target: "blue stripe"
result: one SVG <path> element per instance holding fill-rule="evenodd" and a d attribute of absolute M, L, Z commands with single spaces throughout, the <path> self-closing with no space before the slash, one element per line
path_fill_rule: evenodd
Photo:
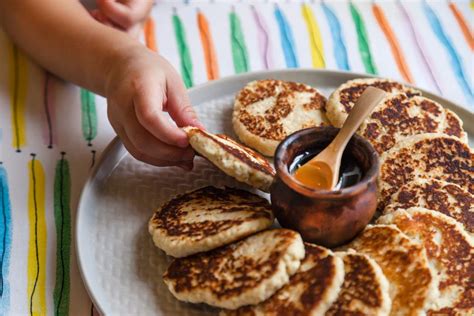
<path fill-rule="evenodd" d="M 7 174 L 3 165 L 0 165 L 0 237 L 0 314 L 3 315 L 7 314 L 10 303 L 10 291 L 8 277 L 10 256 L 12 236 L 11 209 L 9 194 Z"/>
<path fill-rule="evenodd" d="M 285 17 L 280 9 L 276 5 L 275 10 L 275 16 L 279 27 L 282 47 L 284 54 L 287 67 L 292 68 L 299 67 L 295 51 L 295 47 L 293 35 L 290 27 Z"/>
<path fill-rule="evenodd" d="M 458 82 L 462 89 L 470 106 L 474 103 L 474 96 L 471 88 L 466 77 L 463 67 L 462 61 L 459 55 L 453 45 L 452 41 L 446 33 L 443 27 L 439 18 L 428 3 L 424 0 L 423 5 L 424 11 L 434 33 L 438 39 L 445 48 L 450 58 L 450 62 Z"/>
<path fill-rule="evenodd" d="M 326 17 L 331 30 L 331 34 L 334 45 L 333 50 L 334 55 L 339 69 L 346 70 L 350 70 L 350 68 L 348 60 L 348 56 L 346 47 L 344 43 L 342 31 L 341 26 L 339 20 L 332 9 L 324 2 L 321 3 L 322 7 Z"/>

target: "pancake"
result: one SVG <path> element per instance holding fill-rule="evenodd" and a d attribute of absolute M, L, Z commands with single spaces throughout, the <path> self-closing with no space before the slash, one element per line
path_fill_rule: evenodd
<path fill-rule="evenodd" d="M 440 297 L 433 301 L 433 305 L 427 315 L 474 315 L 474 243 L 472 237 L 468 235 L 461 225 L 451 218 L 440 213 L 422 208 L 415 207 L 404 210 L 398 210 L 379 219 L 378 223 L 394 224 L 409 237 L 419 241 L 424 245 L 430 265 L 436 272 L 439 278 L 439 289 Z"/>
<path fill-rule="evenodd" d="M 345 274 L 341 290 L 337 299 L 332 305 L 325 316 L 342 315 L 381 315 L 389 315 L 391 306 L 391 300 L 389 294 L 389 284 L 379 265 L 372 259 L 369 256 L 352 252 L 340 252 L 335 254 L 343 259 Z"/>
<path fill-rule="evenodd" d="M 420 91 L 404 85 L 398 82 L 386 79 L 374 78 L 366 78 L 364 79 L 355 79 L 347 82 L 338 87 L 331 95 L 326 105 L 326 113 L 327 117 L 332 124 L 337 127 L 342 127 L 343 124 L 355 103 L 363 92 L 369 85 L 383 90 L 388 93 L 398 94 L 403 93 L 409 97 L 417 95 L 422 95 Z"/>
<path fill-rule="evenodd" d="M 225 135 L 215 135 L 199 129 L 195 127 L 186 127 L 182 129 L 187 133 L 190 143 L 194 150 L 207 159 L 225 173 L 230 176 L 255 188 L 268 192 L 274 176 L 275 172 L 273 168 L 266 159 L 249 148 L 241 145 Z"/>
<path fill-rule="evenodd" d="M 277 80 L 261 80 L 250 82 L 236 95 L 232 120 L 234 131 L 243 143 L 267 156 L 273 156 L 278 144 L 289 135 L 301 129 L 317 126 L 329 125 L 324 109 L 326 98 L 316 89 L 304 84 Z"/>
<path fill-rule="evenodd" d="M 422 134 L 407 138 L 393 147 L 387 152 L 381 155 L 380 160 L 381 164 L 379 180 L 379 209 L 383 209 L 387 204 L 391 195 L 395 193 L 401 186 L 413 180 L 417 177 L 424 178 L 432 178 L 456 184 L 474 194 L 474 153 L 467 144 L 455 137 L 442 134 Z"/>
<path fill-rule="evenodd" d="M 391 315 L 414 315 L 421 314 L 428 307 L 431 300 L 437 296 L 436 287 L 437 283 L 430 269 L 424 248 L 411 240 L 395 226 L 391 225 L 377 225 L 373 226 L 369 225 L 359 236 L 343 248 L 348 249 L 353 249 L 360 253 L 365 254 L 375 260 L 382 270 L 390 285 L 389 293 L 392 301 Z"/>
<path fill-rule="evenodd" d="M 460 138 L 463 142 L 467 143 L 468 142 L 468 138 L 467 134 L 463 129 L 463 123 L 462 121 L 455 113 L 448 109 L 445 109 L 446 117 L 443 130 L 442 133 Z"/>
<path fill-rule="evenodd" d="M 213 306 L 230 309 L 236 309 L 244 305 L 257 304 L 267 299 L 287 283 L 292 275 L 299 269 L 301 261 L 305 256 L 304 244 L 299 234 L 293 231 L 285 229 L 274 229 L 264 231 L 240 241 L 208 252 L 174 260 L 168 268 L 163 277 L 166 284 L 173 295 L 180 300 L 195 303 L 205 303 Z"/>
<path fill-rule="evenodd" d="M 463 189 L 458 185 L 435 179 L 422 179 L 418 178 L 403 185 L 391 198 L 388 205 L 384 210 L 384 214 L 391 213 L 399 208 L 406 209 L 417 206 L 440 212 L 455 219 L 462 224 L 467 231 L 472 234 L 474 233 L 474 195 Z"/>
<path fill-rule="evenodd" d="M 149 222 L 149 231 L 153 238 L 155 245 L 173 257 L 181 257 L 196 253 L 210 250 L 230 243 L 249 235 L 267 228 L 272 225 L 274 219 L 268 201 L 263 198 L 246 191 L 230 188 L 221 189 L 209 186 L 178 196 L 161 206 L 154 214 Z"/>
<path fill-rule="evenodd" d="M 319 315 L 323 315 L 328 309 L 338 296 L 339 291 L 344 278 L 344 268 L 343 261 L 329 250 L 325 248 L 311 244 L 305 242 L 305 249 L 306 255 L 298 270 L 290 279 L 288 283 L 267 300 L 255 306 L 245 306 L 233 312 L 222 313 L 224 315 Z"/>
<path fill-rule="evenodd" d="M 373 112 L 364 122 L 358 132 L 362 136 L 368 140 L 374 147 L 376 151 L 380 154 L 386 151 L 402 140 L 410 136 L 427 133 L 436 133 L 444 131 L 445 115 L 444 107 L 429 99 L 420 96 L 408 97 L 404 94 L 390 94 L 377 106 Z"/>

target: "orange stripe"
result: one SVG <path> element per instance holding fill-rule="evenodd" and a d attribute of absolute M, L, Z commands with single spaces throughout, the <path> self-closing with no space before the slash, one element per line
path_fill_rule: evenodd
<path fill-rule="evenodd" d="M 409 70 L 397 39 L 384 14 L 381 8 L 377 4 L 373 4 L 372 8 L 376 19 L 380 27 L 383 31 L 388 41 L 397 64 L 399 70 L 403 78 L 409 83 L 413 83 L 413 79 L 411 74 Z"/>
<path fill-rule="evenodd" d="M 144 31 L 146 46 L 150 49 L 156 52 L 158 51 L 155 34 L 155 25 L 154 21 L 150 16 L 145 22 L 144 27 Z"/>
<path fill-rule="evenodd" d="M 457 21 L 467 42 L 471 49 L 472 50 L 474 50 L 474 36 L 470 31 L 468 26 L 467 23 L 455 4 L 455 3 L 451 2 L 450 1 L 449 6 Z"/>
<path fill-rule="evenodd" d="M 219 78 L 219 69 L 216 55 L 215 48 L 211 34 L 209 29 L 209 25 L 206 17 L 198 10 L 197 17 L 199 30 L 202 44 L 205 58 L 206 65 L 207 75 L 208 80 L 213 80 Z"/>

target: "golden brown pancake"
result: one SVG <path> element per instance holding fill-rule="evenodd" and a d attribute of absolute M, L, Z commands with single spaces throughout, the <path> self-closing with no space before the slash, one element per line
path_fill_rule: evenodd
<path fill-rule="evenodd" d="M 442 133 L 460 138 L 463 141 L 467 143 L 468 139 L 467 134 L 464 130 L 463 127 L 463 123 L 462 121 L 455 113 L 448 109 L 445 109 L 446 117 L 443 130 Z"/>
<path fill-rule="evenodd" d="M 335 253 L 344 260 L 344 265 L 345 275 L 341 290 L 337 299 L 332 305 L 325 315 L 328 316 L 345 315 L 343 316 L 358 315 L 388 315 L 391 307 L 391 300 L 389 294 L 389 284 L 381 269 L 375 261 L 366 255 L 350 252 Z"/>
<path fill-rule="evenodd" d="M 229 137 L 221 134 L 217 135 L 204 131 L 198 128 L 189 126 L 182 129 L 187 133 L 191 145 L 199 154 L 207 159 L 225 173 L 239 181 L 246 183 L 258 189 L 268 192 L 274 177 L 275 173 L 274 169 L 266 159 L 254 151 L 236 142 Z"/>
<path fill-rule="evenodd" d="M 329 125 L 324 110 L 326 99 L 318 90 L 305 84 L 276 80 L 258 80 L 249 83 L 236 95 L 232 120 L 234 131 L 243 143 L 267 156 L 273 156 L 276 148 L 281 141 L 289 135 L 303 128 L 325 125 Z"/>
<path fill-rule="evenodd" d="M 288 282 L 290 278 L 298 269 L 305 255 L 304 244 L 299 234 L 293 231 L 285 229 L 274 229 L 261 232 L 238 242 L 208 252 L 174 260 L 168 268 L 163 277 L 171 293 L 179 300 L 195 303 L 206 303 L 213 306 L 230 309 L 236 309 L 244 305 L 257 304 L 267 299 Z"/>
<path fill-rule="evenodd" d="M 269 227 L 273 222 L 273 217 L 270 205 L 267 200 L 252 193 L 237 189 L 229 188 L 222 189 L 208 186 L 176 197 L 163 205 L 155 212 L 149 222 L 149 231 L 156 246 L 163 250 L 169 255 L 176 257 L 181 257 L 196 253 L 210 250 L 222 246 Z"/>
<path fill-rule="evenodd" d="M 405 138 L 418 134 L 442 132 L 444 130 L 445 112 L 442 106 L 431 100 L 420 96 L 408 97 L 402 93 L 388 95 L 376 108 L 368 118 L 364 122 L 358 132 L 362 136 L 368 140 L 374 147 L 379 154 L 383 153 Z"/>
<path fill-rule="evenodd" d="M 350 111 L 360 96 L 367 87 L 372 86 L 380 89 L 386 92 L 395 94 L 404 93 L 409 97 L 422 94 L 417 90 L 404 85 L 398 82 L 386 79 L 374 78 L 366 78 L 364 79 L 357 79 L 351 80 L 343 84 L 331 94 L 326 106 L 326 113 L 329 120 L 335 127 L 341 127 L 346 119 Z"/>
<path fill-rule="evenodd" d="M 383 209 L 387 204 L 391 195 L 395 193 L 400 187 L 418 177 L 423 178 L 432 178 L 456 184 L 469 191 L 471 194 L 474 193 L 474 153 L 467 144 L 455 137 L 442 134 L 422 134 L 407 138 L 399 143 L 381 156 L 381 164 L 379 182 L 379 209 Z"/>
<path fill-rule="evenodd" d="M 391 315 L 417 315 L 425 311 L 432 299 L 436 297 L 436 286 L 437 282 L 430 269 L 424 248 L 422 246 L 411 240 L 394 225 L 378 225 L 372 226 L 370 225 L 350 243 L 343 248 L 348 249 L 353 249 L 360 253 L 366 254 L 377 262 L 390 284 L 390 295 L 392 302 Z"/>
<path fill-rule="evenodd" d="M 472 237 L 468 235 L 461 225 L 451 218 L 440 213 L 422 208 L 415 207 L 405 210 L 400 210 L 382 217 L 377 222 L 385 224 L 394 224 L 407 235 L 415 240 L 420 241 L 426 250 L 427 256 L 431 266 L 436 271 L 439 278 L 439 287 L 440 296 L 432 302 L 433 304 L 427 315 L 474 315 L 474 245 Z"/>
<path fill-rule="evenodd" d="M 344 278 L 344 268 L 342 260 L 334 255 L 331 251 L 325 248 L 311 244 L 305 242 L 305 259 L 303 260 L 299 269 L 290 279 L 288 283 L 267 300 L 255 306 L 245 306 L 235 311 L 223 313 L 225 315 L 317 315 L 323 315 L 331 305 L 337 297 Z"/>
<path fill-rule="evenodd" d="M 440 212 L 455 219 L 462 224 L 467 231 L 472 234 L 474 233 L 474 195 L 463 189 L 458 185 L 434 179 L 424 179 L 418 178 L 403 185 L 391 198 L 388 205 L 384 210 L 384 214 L 388 214 L 400 208 L 405 209 L 417 206 Z"/>

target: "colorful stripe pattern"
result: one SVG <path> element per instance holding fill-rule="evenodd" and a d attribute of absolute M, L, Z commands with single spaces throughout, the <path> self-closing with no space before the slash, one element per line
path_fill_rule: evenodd
<path fill-rule="evenodd" d="M 48 148 L 53 148 L 55 137 L 53 125 L 54 121 L 52 105 L 51 99 L 52 99 L 51 95 L 53 82 L 51 75 L 47 72 L 45 72 L 45 78 L 44 89 L 43 102 L 45 117 L 45 142 Z"/>
<path fill-rule="evenodd" d="M 410 30 L 410 33 L 413 39 L 416 44 L 416 48 L 420 55 L 425 68 L 432 82 L 432 84 L 438 92 L 442 94 L 441 85 L 438 80 L 438 76 L 435 73 L 435 68 L 433 67 L 433 63 L 431 58 L 428 52 L 424 48 L 423 41 L 423 37 L 419 33 L 416 28 L 414 23 L 409 14 L 407 10 L 401 1 L 396 1 L 399 7 L 403 17 Z"/>
<path fill-rule="evenodd" d="M 311 8 L 308 4 L 302 4 L 302 15 L 307 27 L 310 43 L 312 62 L 313 67 L 318 68 L 325 68 L 324 48 L 318 24 Z"/>
<path fill-rule="evenodd" d="M 47 315 L 45 286 L 46 278 L 46 248 L 47 232 L 45 216 L 45 180 L 44 171 L 40 161 L 37 160 L 35 154 L 32 154 L 32 158 L 28 164 L 29 170 L 28 216 L 29 220 L 29 243 L 27 273 L 27 292 L 29 296 L 29 309 L 30 315 Z"/>
<path fill-rule="evenodd" d="M 292 31 L 290 26 L 286 18 L 280 9 L 276 4 L 274 13 L 280 31 L 281 43 L 287 67 L 290 68 L 294 68 L 299 67 L 299 65 L 296 54 L 296 49 L 295 45 Z"/>
<path fill-rule="evenodd" d="M 92 141 L 97 135 L 97 130 L 98 124 L 96 107 L 95 100 L 95 94 L 85 89 L 81 89 L 81 96 L 82 130 L 84 139 L 88 142 L 88 146 L 92 146 Z"/>
<path fill-rule="evenodd" d="M 399 70 L 404 80 L 410 83 L 413 83 L 413 78 L 409 69 L 405 61 L 405 58 L 402 51 L 398 41 L 384 13 L 380 6 L 374 3 L 372 6 L 373 13 L 389 44 L 393 55 L 397 64 Z"/>
<path fill-rule="evenodd" d="M 9 79 L 10 101 L 12 120 L 13 134 L 12 145 L 16 150 L 17 152 L 21 152 L 21 148 L 26 144 L 26 137 L 25 112 L 25 108 L 27 89 L 27 72 L 28 74 L 27 66 L 27 62 L 25 57 L 14 44 L 12 45 L 9 63 Z"/>
<path fill-rule="evenodd" d="M 470 30 L 468 24 L 454 2 L 450 2 L 449 5 L 450 9 L 454 16 L 461 29 L 461 30 L 466 41 L 472 50 L 474 50 L 474 36 L 472 32 Z"/>
<path fill-rule="evenodd" d="M 184 26 L 181 20 L 177 14 L 176 8 L 174 10 L 173 17 L 172 17 L 175 35 L 178 47 L 178 50 L 180 57 L 181 73 L 186 87 L 189 88 L 193 86 L 193 68 L 192 61 L 188 44 L 186 39 L 186 35 Z"/>
<path fill-rule="evenodd" d="M 272 69 L 273 65 L 272 51 L 270 37 L 268 27 L 265 22 L 264 18 L 263 18 L 255 7 L 256 6 L 251 6 L 252 13 L 256 23 L 257 27 L 259 47 L 261 58 L 265 69 Z"/>
<path fill-rule="evenodd" d="M 232 54 L 234 66 L 235 73 L 240 73 L 249 71 L 248 53 L 244 38 L 240 20 L 234 9 L 233 8 L 229 15 L 230 25 L 231 38 Z"/>
<path fill-rule="evenodd" d="M 6 315 L 9 308 L 10 302 L 9 268 L 10 257 L 12 238 L 11 204 L 10 203 L 7 173 L 3 165 L 0 164 L 0 207 L 1 211 L 0 220 L 0 236 L 1 240 L 0 245 L 0 315 Z"/>
<path fill-rule="evenodd" d="M 461 59 L 453 45 L 451 40 L 445 31 L 438 17 L 429 4 L 424 0 L 423 5 L 424 11 L 434 33 L 438 39 L 444 47 L 450 59 L 451 65 L 452 67 L 458 82 L 464 92 L 467 100 L 471 105 L 474 104 L 474 96 L 464 71 Z"/>
<path fill-rule="evenodd" d="M 69 315 L 69 300 L 70 280 L 69 276 L 71 248 L 71 221 L 70 198 L 71 182 L 70 178 L 69 165 L 68 161 L 64 157 L 65 153 L 63 151 L 61 158 L 56 165 L 54 187 L 54 213 L 56 229 L 56 281 L 54 291 L 54 296 L 55 315 Z"/>
<path fill-rule="evenodd" d="M 217 60 L 217 56 L 212 36 L 207 19 L 203 13 L 198 9 L 197 18 L 199 31 L 205 59 L 207 76 L 208 80 L 214 80 L 219 78 L 219 69 Z"/>
<path fill-rule="evenodd" d="M 156 52 L 158 51 L 158 47 L 156 42 L 155 27 L 155 23 L 153 18 L 151 17 L 150 17 L 145 21 L 144 26 L 144 34 L 146 46 L 151 50 Z"/>
<path fill-rule="evenodd" d="M 331 34 L 333 42 L 333 52 L 338 68 L 346 71 L 350 70 L 347 51 L 346 46 L 344 42 L 343 37 L 341 25 L 338 18 L 329 5 L 323 2 L 321 4 L 331 30 Z"/>
<path fill-rule="evenodd" d="M 351 1 L 349 5 L 350 6 L 350 10 L 357 33 L 359 50 L 366 72 L 372 74 L 377 74 L 377 70 L 370 50 L 369 44 L 369 40 L 364 22 L 360 13 L 354 4 Z"/>

